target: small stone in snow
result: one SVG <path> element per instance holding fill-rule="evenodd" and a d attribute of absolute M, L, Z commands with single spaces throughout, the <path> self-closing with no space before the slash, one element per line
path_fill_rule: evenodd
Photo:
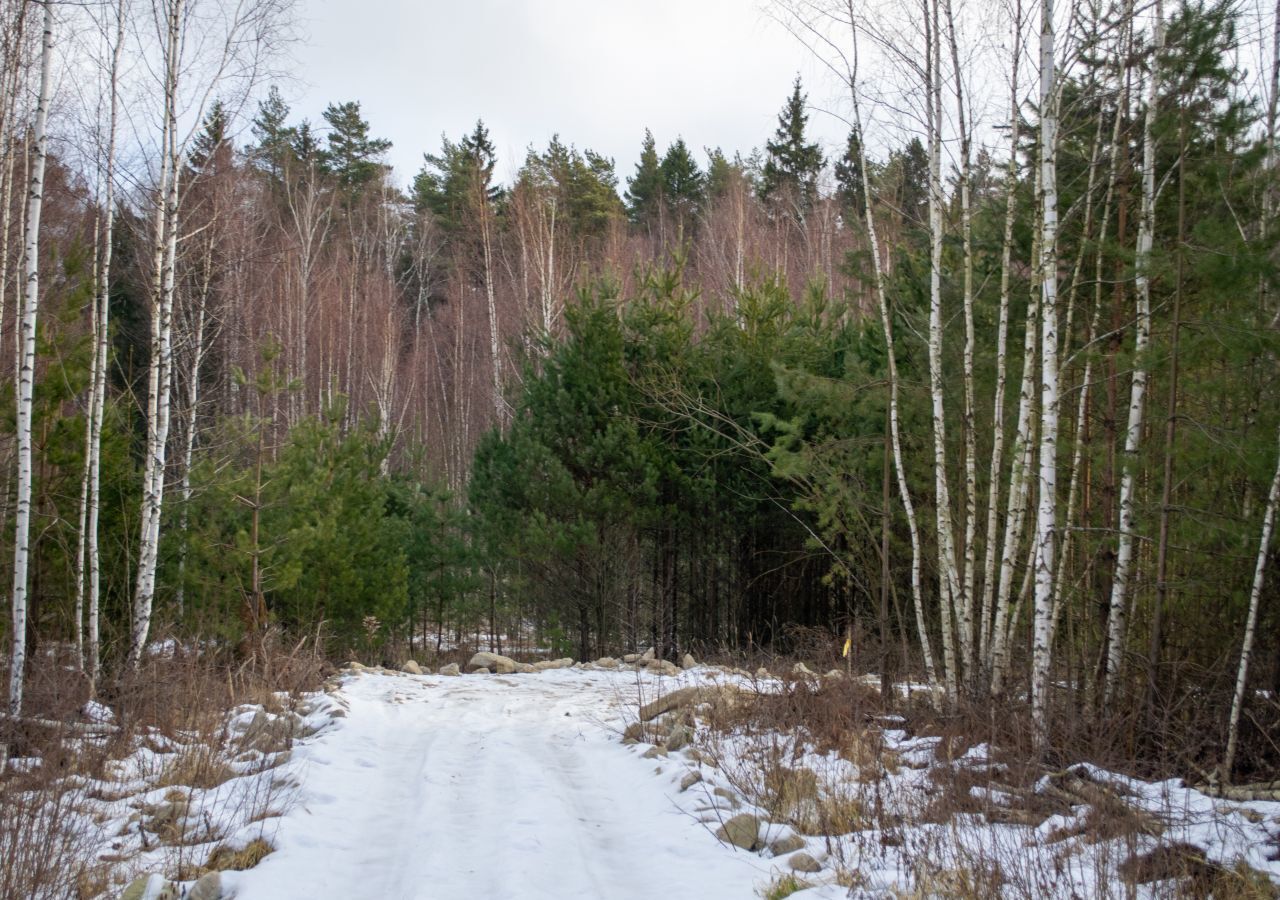
<path fill-rule="evenodd" d="M 822 867 L 820 863 L 807 853 L 801 852 L 796 852 L 788 860 L 788 866 L 794 871 L 806 873 L 815 873 L 820 871 Z"/>
<path fill-rule="evenodd" d="M 796 834 L 792 833 L 784 837 L 779 838 L 773 841 L 769 846 L 771 852 L 773 856 L 778 857 L 786 855 L 802 849 L 806 846 L 805 840 Z"/>

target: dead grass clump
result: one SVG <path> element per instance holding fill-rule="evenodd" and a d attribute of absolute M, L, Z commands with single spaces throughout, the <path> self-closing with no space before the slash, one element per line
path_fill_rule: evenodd
<path fill-rule="evenodd" d="M 264 839 L 258 838 L 251 841 L 242 848 L 238 848 L 228 845 L 220 845 L 211 852 L 204 865 L 205 871 L 243 871 L 255 867 L 268 855 L 274 851 L 274 847 Z"/>
<path fill-rule="evenodd" d="M 51 778 L 39 787 L 29 784 L 21 791 L 13 784 L 0 784 L 0 898 L 57 898 L 79 896 L 81 884 L 95 882 L 89 871 L 89 854 L 92 825 L 77 812 L 81 797 L 80 789 L 69 787 L 63 778 Z"/>
<path fill-rule="evenodd" d="M 1179 895 L 1194 900 L 1275 900 L 1280 894 L 1273 882 L 1266 876 L 1241 862 L 1231 869 L 1206 859 L 1200 848 L 1187 844 L 1179 843 L 1162 845 L 1146 853 L 1134 855 L 1120 865 L 1119 873 L 1125 882 L 1132 885 L 1169 882 L 1178 884 Z"/>
<path fill-rule="evenodd" d="M 799 804 L 787 821 L 800 834 L 807 836 L 837 836 L 860 830 L 866 826 L 868 819 L 864 805 L 859 798 L 838 790 L 828 790 L 819 795 L 814 801 Z"/>
<path fill-rule="evenodd" d="M 873 718 L 884 712 L 878 690 L 853 680 L 832 678 L 814 682 L 799 680 L 789 682 L 784 691 L 740 694 L 734 703 L 717 705 L 708 720 L 711 727 L 724 731 L 741 730 L 747 733 L 780 732 L 806 734 L 817 752 L 839 751 L 849 739 L 850 735 L 863 732 Z"/>
<path fill-rule="evenodd" d="M 901 770 L 902 762 L 897 753 L 885 747 L 881 733 L 877 730 L 864 730 L 850 733 L 843 744 L 837 748 L 837 755 L 857 767 L 859 780 L 865 781 L 877 779 L 884 773 L 896 774 Z"/>
<path fill-rule="evenodd" d="M 326 663 L 305 640 L 292 647 L 280 645 L 278 635 L 271 634 L 255 644 L 254 652 L 245 658 L 235 647 L 218 642 L 192 639 L 186 642 L 168 641 L 168 651 L 147 656 L 136 672 L 123 672 L 117 680 L 104 685 L 103 699 L 116 710 L 129 734 L 148 727 L 169 738 L 197 736 L 210 745 L 220 736 L 227 711 L 241 704 L 258 704 L 275 715 L 294 705 L 302 692 L 320 689 Z"/>
<path fill-rule="evenodd" d="M 166 762 L 156 781 L 157 786 L 183 786 L 201 789 L 213 789 L 236 777 L 236 773 L 227 763 L 215 748 L 204 745 L 194 745 L 183 750 Z"/>
<path fill-rule="evenodd" d="M 924 867 L 917 874 L 915 890 L 904 896 L 902 900 L 911 900 L 942 897 L 953 898 L 957 900 L 985 900 L 1000 896 L 1005 880 L 999 866 L 990 861 L 980 865 L 939 869 Z"/>
<path fill-rule="evenodd" d="M 764 806 L 768 809 L 793 810 L 805 803 L 817 801 L 818 797 L 818 776 L 810 769 L 804 767 L 793 769 L 780 765 L 776 765 L 766 770 L 764 777 Z"/>
<path fill-rule="evenodd" d="M 811 887 L 810 883 L 793 874 L 788 873 L 779 876 L 764 889 L 763 896 L 764 900 L 784 900 L 794 894 Z"/>

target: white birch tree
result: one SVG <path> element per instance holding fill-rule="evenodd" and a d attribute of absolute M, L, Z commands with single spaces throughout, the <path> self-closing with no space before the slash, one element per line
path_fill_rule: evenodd
<path fill-rule="evenodd" d="M 1259 609 L 1278 501 L 1280 501 L 1280 453 L 1278 453 L 1276 470 L 1271 483 L 1264 513 L 1260 539 L 1250 594 L 1250 600 L 1229 721 L 1227 745 L 1221 769 L 1222 781 L 1229 784 L 1238 746 L 1239 724 L 1245 697 L 1249 667 L 1255 642 Z M 1280 447 L 1280 432 L 1276 443 Z"/>
<path fill-rule="evenodd" d="M 55 12 L 52 0 L 42 0 L 43 22 L 41 46 L 39 92 L 32 137 L 33 150 L 24 227 L 24 293 L 20 318 L 19 371 L 16 396 L 17 468 L 17 489 L 14 546 L 14 567 L 11 599 L 12 615 L 12 646 L 10 655 L 9 714 L 15 719 L 21 716 L 26 655 L 28 586 L 33 467 L 32 421 L 36 357 L 36 336 L 40 286 L 40 226 L 44 193 L 44 175 L 47 156 L 47 124 L 52 92 L 52 62 L 54 42 Z"/>
<path fill-rule="evenodd" d="M 1136 531 L 1135 499 L 1138 451 L 1142 438 L 1151 326 L 1151 259 L 1155 222 L 1155 152 L 1156 148 L 1155 123 L 1160 85 L 1159 56 L 1164 46 L 1163 0 L 1154 0 L 1153 50 L 1146 89 L 1146 106 L 1144 115 L 1141 205 L 1135 259 L 1135 324 L 1134 369 L 1132 375 L 1119 498 L 1119 533 L 1116 562 L 1109 602 L 1106 667 L 1103 691 L 1105 708 L 1114 699 L 1121 673 L 1127 636 L 1127 615 Z M 1132 18 L 1133 8 L 1131 2 L 1128 6 L 1128 18 Z"/>

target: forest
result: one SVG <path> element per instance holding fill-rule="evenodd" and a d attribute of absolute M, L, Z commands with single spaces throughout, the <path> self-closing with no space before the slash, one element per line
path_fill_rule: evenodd
<path fill-rule="evenodd" d="M 1280 580 L 1273 534 L 1280 480 L 1280 302 L 1276 259 L 1280 13 L 1225 0 L 1078 0 L 1073 4 L 931 0 L 885 8 L 821 0 L 780 0 L 768 10 L 822 61 L 831 85 L 778 84 L 776 128 L 754 148 L 705 147 L 634 124 L 640 159 L 632 172 L 565 135 L 501 161 L 483 121 L 424 150 L 419 172 L 397 172 L 358 98 L 334 98 L 318 122 L 295 115 L 282 88 L 291 4 L 285 0 L 4 0 L 0 20 L 0 345 L 13 361 L 0 375 L 0 578 L 11 600 L 1 623 L 9 727 L 21 719 L 29 683 L 71 669 L 106 695 L 162 640 L 230 648 L 239 660 L 305 641 L 332 660 L 390 661 L 469 648 L 591 657 L 641 651 L 745 659 L 843 643 L 859 670 L 925 684 L 937 708 L 994 707 L 1026 719 L 1043 749 L 1086 736 L 1124 748 L 1139 768 L 1261 781 L 1280 765 Z M 849 137 L 836 149 L 812 139 L 813 91 L 834 91 Z"/>

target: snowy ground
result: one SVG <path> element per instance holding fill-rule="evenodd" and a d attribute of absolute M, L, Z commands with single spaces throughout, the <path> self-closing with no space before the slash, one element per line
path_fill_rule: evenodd
<path fill-rule="evenodd" d="M 772 878 L 770 861 L 720 844 L 709 828 L 677 805 L 669 778 L 654 777 L 659 765 L 618 740 L 640 689 L 655 693 L 657 678 L 628 673 L 566 669 L 531 675 L 440 677 L 367 672 L 346 677 L 336 698 L 348 713 L 318 735 L 295 745 L 289 766 L 301 782 L 299 795 L 274 832 L 275 851 L 253 870 L 223 876 L 239 900 L 331 897 L 400 900 L 473 896 L 567 900 L 574 898 L 687 898 L 737 900 L 753 897 Z M 674 688 L 675 679 L 664 679 L 663 689 Z"/>
<path fill-rule="evenodd" d="M 253 900 L 304 898 L 428 900 L 484 895 L 525 900 L 783 897 L 823 900 L 899 897 L 1149 898 L 1186 896 L 1185 885 L 1170 879 L 1134 886 L 1121 877 L 1127 862 L 1159 848 L 1189 848 L 1228 870 L 1246 863 L 1257 876 L 1280 884 L 1280 803 L 1229 803 L 1170 782 L 1143 783 L 1090 767 L 1072 767 L 1018 797 L 1000 791 L 997 778 L 975 779 L 969 806 L 939 821 L 929 807 L 952 772 L 997 772 L 982 744 L 953 759 L 944 758 L 938 738 L 910 736 L 891 721 L 863 737 L 875 753 L 815 752 L 803 734 L 706 728 L 707 706 L 688 705 L 638 724 L 639 707 L 688 685 L 716 688 L 687 694 L 724 699 L 785 690 L 784 681 L 700 666 L 675 676 L 587 667 L 526 674 L 441 677 L 365 669 L 345 672 L 290 711 L 245 707 L 233 712 L 226 726 L 225 773 L 183 778 L 193 748 L 151 734 L 105 778 L 80 785 L 78 809 L 94 835 L 92 857 L 112 869 L 109 899 L 133 876 L 151 871 L 182 879 L 180 897 L 224 850 L 235 853 L 263 839 L 274 848 L 255 868 L 222 872 L 220 897 Z M 1138 834 L 1098 839 L 1090 803 L 1060 798 L 1069 783 L 1095 788 L 1143 817 Z M 806 777 L 812 786 L 783 804 L 768 799 L 771 773 Z M 750 853 L 717 838 L 721 825 L 751 815 Z M 818 806 L 834 810 L 849 833 L 800 825 Z M 1058 809 L 1023 822 L 1018 813 L 1055 795 Z M 283 751 L 280 727 L 297 738 Z M 1270 897 L 1268 889 L 1230 896 Z M 811 869 L 791 872 L 802 857 Z"/>

